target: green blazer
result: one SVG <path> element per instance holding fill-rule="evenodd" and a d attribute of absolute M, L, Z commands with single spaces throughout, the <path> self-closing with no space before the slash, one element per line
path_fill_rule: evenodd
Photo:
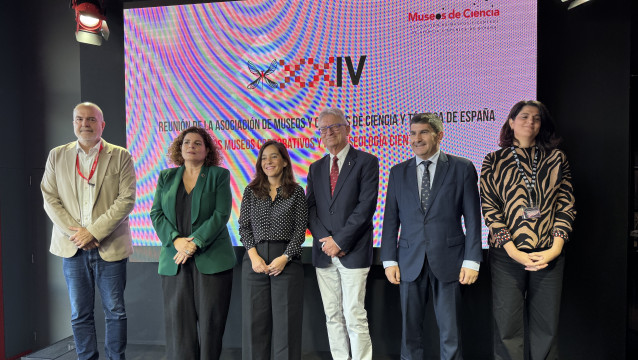
<path fill-rule="evenodd" d="M 192 237 L 198 249 L 194 255 L 196 267 L 201 273 L 212 274 L 224 271 L 234 267 L 236 259 L 227 227 L 232 205 L 230 185 L 230 172 L 226 169 L 214 166 L 210 167 L 203 166 L 193 191 L 191 212 L 192 228 L 193 232 L 185 237 Z M 158 273 L 162 275 L 176 275 L 178 268 L 173 259 L 177 251 L 173 245 L 173 240 L 181 235 L 177 231 L 176 213 L 175 209 L 177 190 L 181 182 L 185 167 L 181 166 L 177 168 L 172 168 L 161 171 L 158 180 L 152 208 L 150 214 L 154 228 L 163 245 L 160 254 Z"/>

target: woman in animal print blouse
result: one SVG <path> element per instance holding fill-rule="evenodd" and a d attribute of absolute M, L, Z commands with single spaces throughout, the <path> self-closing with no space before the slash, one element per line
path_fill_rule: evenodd
<path fill-rule="evenodd" d="M 483 163 L 480 182 L 483 215 L 489 230 L 489 258 L 491 269 L 494 324 L 494 350 L 496 359 L 524 359 L 525 351 L 534 359 L 555 359 L 558 355 L 556 340 L 564 265 L 563 245 L 568 241 L 575 215 L 573 190 L 570 169 L 565 153 L 557 148 L 560 138 L 555 134 L 553 122 L 546 107 L 538 101 L 521 101 L 515 104 L 501 130 L 499 142 L 500 149 L 487 155 Z M 529 349 L 525 349 L 524 335 L 529 336 Z M 528 317 L 528 328 L 524 328 L 524 311 Z"/>

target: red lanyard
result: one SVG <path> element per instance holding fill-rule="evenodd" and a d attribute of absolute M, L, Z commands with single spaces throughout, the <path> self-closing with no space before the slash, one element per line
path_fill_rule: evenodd
<path fill-rule="evenodd" d="M 79 160 L 79 154 L 76 155 L 76 168 L 79 175 L 89 183 L 90 180 L 93 176 L 95 172 L 97 165 L 100 153 L 103 148 L 103 143 L 101 143 L 100 146 L 98 153 L 92 165 L 88 178 L 83 175 L 80 169 Z"/>

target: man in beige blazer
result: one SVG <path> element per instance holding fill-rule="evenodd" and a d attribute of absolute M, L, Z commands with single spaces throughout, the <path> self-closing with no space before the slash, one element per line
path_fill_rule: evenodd
<path fill-rule="evenodd" d="M 99 290 L 105 314 L 105 351 L 107 359 L 124 359 L 127 335 L 127 320 L 124 302 L 124 292 L 126 280 L 126 264 L 129 255 L 133 252 L 128 217 L 134 206 L 136 181 L 132 157 L 126 149 L 108 143 L 101 138 L 105 124 L 102 111 L 96 104 L 86 102 L 75 106 L 73 113 L 73 127 L 78 140 L 55 148 L 49 154 L 41 185 L 44 201 L 44 209 L 53 223 L 50 252 L 63 258 L 63 269 L 69 292 L 72 312 L 71 321 L 78 359 L 98 359 L 97 342 L 93 315 L 95 284 Z"/>

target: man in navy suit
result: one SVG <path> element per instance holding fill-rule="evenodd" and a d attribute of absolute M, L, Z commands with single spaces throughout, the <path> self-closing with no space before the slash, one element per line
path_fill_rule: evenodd
<path fill-rule="evenodd" d="M 307 198 L 309 210 L 309 228 L 314 238 L 312 254 L 325 313 L 332 357 L 336 360 L 372 359 L 372 348 L 368 326 L 367 315 L 364 305 L 366 280 L 372 261 L 373 216 L 376 208 L 378 193 L 379 169 L 378 159 L 372 155 L 354 148 L 348 142 L 349 126 L 342 110 L 335 108 L 330 108 L 321 112 L 318 119 L 319 131 L 323 144 L 330 153 L 311 165 L 307 180 Z"/>
<path fill-rule="evenodd" d="M 424 352 L 422 336 L 426 301 L 431 290 L 435 313 L 440 333 L 440 359 L 462 359 L 460 332 L 460 309 L 461 301 L 460 284 L 473 284 L 478 277 L 479 264 L 482 259 L 479 199 L 476 169 L 468 159 L 445 154 L 438 149 L 444 134 L 442 122 L 437 115 L 430 113 L 416 114 L 410 121 L 410 141 L 415 157 L 395 166 L 390 170 L 382 235 L 381 256 L 388 280 L 394 284 L 399 284 L 402 314 L 402 335 L 401 358 L 422 360 Z M 465 222 L 466 233 L 462 232 L 462 217 Z"/>

